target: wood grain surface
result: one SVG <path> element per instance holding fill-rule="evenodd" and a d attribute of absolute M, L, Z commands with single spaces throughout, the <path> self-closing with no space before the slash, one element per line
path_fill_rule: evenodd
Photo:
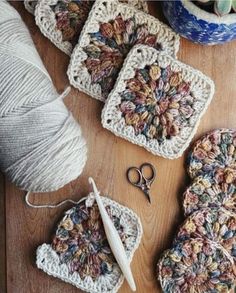
<path fill-rule="evenodd" d="M 189 181 L 185 168 L 185 156 L 175 160 L 169 160 L 154 156 L 143 149 L 117 137 L 101 127 L 100 117 L 103 104 L 74 89 L 66 99 L 66 104 L 80 124 L 88 145 L 88 160 L 85 170 L 79 179 L 69 184 L 57 192 L 32 196 L 33 203 L 53 203 L 68 198 L 78 200 L 91 190 L 87 180 L 90 175 L 95 179 L 100 190 L 120 203 L 132 208 L 141 218 L 144 232 L 141 244 L 134 257 L 132 264 L 132 268 L 137 284 L 137 293 L 154 292 L 162 292 L 156 279 L 156 263 L 162 251 L 170 246 L 176 230 L 183 219 L 183 214 L 181 210 L 181 196 Z M 38 245 L 50 242 L 53 231 L 57 222 L 61 217 L 63 210 L 68 209 L 70 205 L 52 210 L 43 209 L 38 210 L 27 207 L 24 202 L 24 192 L 17 189 L 10 183 L 1 179 L 0 184 L 0 226 L 1 230 L 0 245 L 0 292 L 17 293 L 77 293 L 81 291 L 57 279 L 48 276 L 35 267 L 35 251 Z M 206 47 L 181 39 L 181 44 L 178 56 L 180 60 L 200 70 L 213 79 L 216 85 L 216 92 L 213 100 L 201 123 L 195 139 L 207 131 L 219 127 L 235 127 L 236 121 L 235 111 L 236 107 L 236 84 L 235 79 L 236 73 L 235 42 L 221 46 Z M 53 80 L 58 92 L 62 92 L 69 83 L 66 74 L 69 58 L 48 41 L 39 31 L 34 22 L 33 16 L 24 10 L 22 2 L 12 2 L 22 16 L 30 31 L 36 46 Z M 157 178 L 151 189 L 152 203 L 151 207 L 141 192 L 127 183 L 125 175 L 127 168 L 131 166 L 138 166 L 144 162 L 151 162 L 157 169 Z M 160 16 L 160 3 L 150 2 L 151 13 L 156 16 Z M 126 282 L 119 291 L 123 293 L 131 292 Z"/>

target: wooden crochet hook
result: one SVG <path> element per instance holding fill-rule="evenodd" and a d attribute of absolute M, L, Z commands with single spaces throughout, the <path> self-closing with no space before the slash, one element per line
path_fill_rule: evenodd
<path fill-rule="evenodd" d="M 95 183 L 92 177 L 89 178 L 89 183 L 92 184 L 96 200 L 101 216 L 104 227 L 108 242 L 116 260 L 118 264 L 132 291 L 136 291 L 136 287 L 135 283 L 130 266 L 130 264 L 127 258 L 125 250 L 122 242 L 118 233 L 103 204 Z"/>

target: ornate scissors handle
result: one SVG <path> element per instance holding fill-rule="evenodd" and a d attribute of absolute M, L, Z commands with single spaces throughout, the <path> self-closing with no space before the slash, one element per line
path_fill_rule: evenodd
<path fill-rule="evenodd" d="M 145 163 L 141 165 L 140 168 L 134 167 L 130 167 L 127 171 L 127 178 L 130 183 L 135 186 L 141 189 L 142 190 L 149 201 L 151 204 L 150 193 L 149 195 L 151 186 L 156 176 L 156 171 L 153 165 L 149 163 Z M 137 175 L 138 173 L 138 180 L 135 181 L 130 178 L 130 175 L 132 171 L 136 172 Z M 150 176 L 146 176 L 145 173 L 145 169 L 147 169 L 148 167 L 150 171 L 151 169 L 151 174 Z"/>

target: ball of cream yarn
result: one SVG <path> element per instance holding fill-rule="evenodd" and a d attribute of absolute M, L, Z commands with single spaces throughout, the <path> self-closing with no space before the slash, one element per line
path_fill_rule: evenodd
<path fill-rule="evenodd" d="M 43 192 L 56 190 L 78 177 L 81 173 L 85 164 L 87 151 L 85 141 L 82 136 L 80 126 L 74 119 L 63 103 L 63 98 L 68 91 L 59 96 L 54 87 L 50 77 L 42 63 L 27 29 L 17 11 L 5 0 L 0 0 L 0 7 L 0 168 L 12 182 L 22 189 L 34 192 Z"/>

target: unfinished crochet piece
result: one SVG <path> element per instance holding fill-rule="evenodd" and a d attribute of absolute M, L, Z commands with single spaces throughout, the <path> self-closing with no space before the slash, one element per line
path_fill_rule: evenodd
<path fill-rule="evenodd" d="M 218 129 L 208 133 L 196 141 L 190 154 L 188 160 L 188 171 L 191 178 L 194 178 L 200 175 L 208 174 L 208 176 L 215 177 L 218 181 L 227 183 L 227 184 L 231 183 L 236 182 L 236 129 Z"/>
<path fill-rule="evenodd" d="M 64 217 L 58 226 L 51 245 L 45 243 L 37 249 L 37 266 L 48 274 L 58 278 L 75 286 L 84 291 L 96 293 L 113 292 L 117 292 L 123 282 L 124 278 L 108 244 L 98 207 L 95 201 L 93 192 L 88 197 L 83 199 L 75 206 L 66 212 Z M 141 223 L 137 215 L 129 209 L 106 197 L 102 197 L 102 201 L 116 228 L 124 245 L 127 256 L 130 262 L 136 249 L 138 248 L 142 234 L 142 228 Z"/>
<path fill-rule="evenodd" d="M 181 226 L 179 230 L 175 239 L 175 242 L 183 241 L 188 239 L 197 237 L 202 238 L 206 238 L 210 240 L 215 242 L 223 247 L 232 257 L 236 258 L 236 214 L 226 210 L 223 208 L 206 208 L 195 212 L 189 216 Z"/>
<path fill-rule="evenodd" d="M 181 242 L 177 242 L 172 249 L 166 251 L 163 255 L 158 264 L 158 277 L 160 281 L 162 289 L 164 293 L 172 293 L 197 292 L 212 293 L 229 292 L 234 287 L 235 273 L 235 267 L 233 259 L 226 251 L 217 245 L 217 244 L 206 239 L 197 238 L 191 239 Z"/>
<path fill-rule="evenodd" d="M 40 0 L 36 8 L 37 1 L 25 1 L 26 6 L 28 9 L 26 10 L 34 11 L 34 7 L 36 7 L 35 12 L 35 16 L 36 22 L 40 29 L 43 34 L 48 38 L 61 50 L 67 54 L 70 55 L 74 47 L 77 43 L 80 34 L 84 24 L 88 17 L 90 11 L 93 5 L 94 1 L 88 0 L 79 1 L 63 0 Z M 148 11 L 147 4 L 145 0 L 124 0 L 121 2 L 125 2 L 139 9 L 143 10 Z"/>
<path fill-rule="evenodd" d="M 71 84 L 82 91 L 99 100 L 104 101 L 112 89 L 118 76 L 124 60 L 132 47 L 136 44 L 145 44 L 164 51 L 172 56 L 176 57 L 179 45 L 179 37 L 168 27 L 155 18 L 130 6 L 118 2 L 114 0 L 97 0 L 90 13 L 87 21 L 80 36 L 79 41 L 74 50 L 71 59 L 68 74 Z"/>
<path fill-rule="evenodd" d="M 154 154 L 173 159 L 179 157 L 188 146 L 196 131 L 198 125 L 212 98 L 214 91 L 214 85 L 212 81 L 200 72 L 151 47 L 140 45 L 132 50 L 128 56 L 122 69 L 114 89 L 110 94 L 102 113 L 102 122 L 104 127 L 110 130 L 115 134 L 145 148 Z"/>
<path fill-rule="evenodd" d="M 188 215 L 195 211 L 208 207 L 213 208 L 218 208 L 223 207 L 226 209 L 235 213 L 236 211 L 236 185 L 232 183 L 218 182 L 215 177 L 206 175 L 202 176 L 196 177 L 189 187 L 188 187 L 183 196 L 183 206 L 185 215 Z"/>

